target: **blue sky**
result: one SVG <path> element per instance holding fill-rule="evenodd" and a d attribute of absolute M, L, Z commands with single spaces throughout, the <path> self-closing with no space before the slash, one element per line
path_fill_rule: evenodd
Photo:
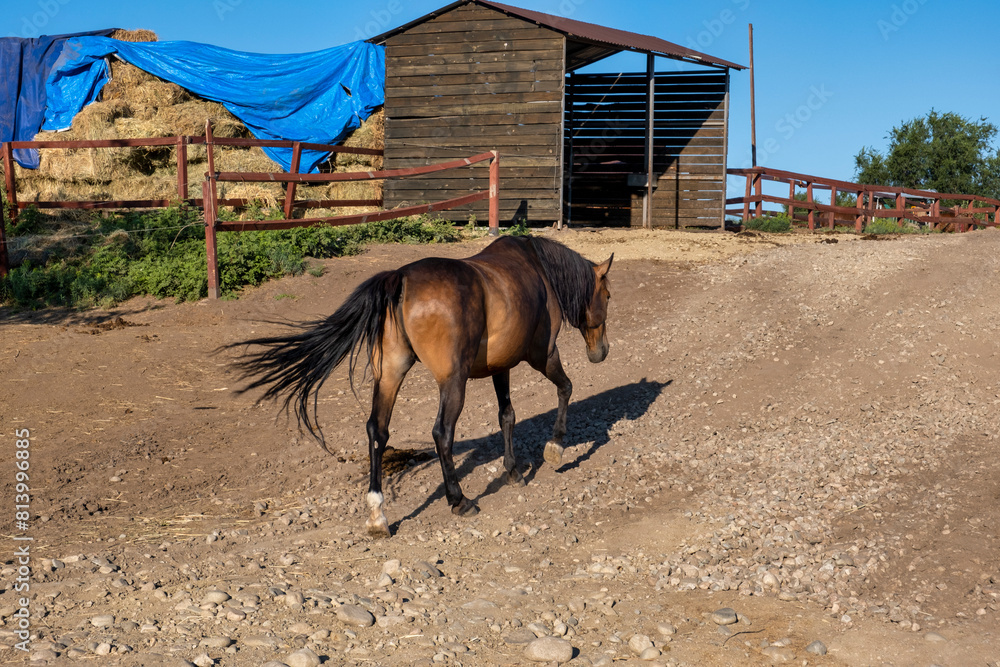
<path fill-rule="evenodd" d="M 854 176 L 854 156 L 862 146 L 884 147 L 889 130 L 903 121 L 925 115 L 931 108 L 1000 124 L 1000 89 L 994 81 L 1000 62 L 994 27 L 1000 23 L 1000 4 L 994 0 L 915 0 L 818 2 L 775 0 L 706 0 L 682 2 L 655 0 L 506 0 L 509 4 L 663 38 L 734 62 L 749 64 L 747 24 L 754 24 L 758 163 L 764 166 L 847 180 Z M 173 0 L 166 2 L 91 0 L 7 0 L 0 22 L 0 36 L 36 36 L 111 27 L 152 29 L 164 40 L 193 40 L 245 51 L 291 54 L 322 49 L 378 34 L 450 3 L 446 0 L 399 0 L 283 2 L 264 0 Z M 749 72 L 732 74 L 729 167 L 750 166 Z M 628 54 L 601 62 L 596 69 L 607 72 L 644 70 L 644 56 Z M 677 69 L 677 62 L 659 59 L 661 70 Z"/>

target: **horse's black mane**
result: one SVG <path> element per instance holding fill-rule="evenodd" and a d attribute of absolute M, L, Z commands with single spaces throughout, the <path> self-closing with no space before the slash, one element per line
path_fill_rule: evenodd
<path fill-rule="evenodd" d="M 596 279 L 593 268 L 594 264 L 560 243 L 541 237 L 530 237 L 530 242 L 537 254 L 547 277 L 555 292 L 564 320 L 574 327 L 578 328 L 585 324 L 584 317 L 594 291 Z"/>

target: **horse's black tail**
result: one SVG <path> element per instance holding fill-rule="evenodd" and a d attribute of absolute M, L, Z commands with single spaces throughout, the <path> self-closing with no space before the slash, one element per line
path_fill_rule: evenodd
<path fill-rule="evenodd" d="M 259 338 L 231 344 L 224 347 L 259 346 L 265 349 L 244 356 L 237 364 L 242 371 L 242 379 L 254 379 L 238 393 L 266 386 L 262 399 L 284 399 L 283 407 L 286 411 L 293 406 L 298 423 L 305 426 L 327 452 L 326 443 L 315 417 L 319 390 L 335 368 L 349 357 L 349 372 L 352 390 L 354 390 L 354 373 L 360 357 L 362 344 L 366 347 L 366 366 L 371 363 L 375 348 L 381 345 L 386 316 L 395 318 L 402 287 L 402 274 L 396 270 L 377 274 L 360 285 L 334 313 L 325 319 L 294 325 L 302 330 L 294 335 L 269 338 Z M 311 397 L 312 417 L 309 410 Z"/>

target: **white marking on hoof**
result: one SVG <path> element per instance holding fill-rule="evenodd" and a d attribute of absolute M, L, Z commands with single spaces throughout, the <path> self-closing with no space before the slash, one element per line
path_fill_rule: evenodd
<path fill-rule="evenodd" d="M 370 516 L 366 523 L 366 529 L 371 536 L 378 538 L 391 536 L 391 533 L 388 522 L 382 510 L 382 506 L 384 502 L 384 497 L 382 493 L 378 492 L 368 492 L 366 497 L 367 503 L 370 509 Z"/>
<path fill-rule="evenodd" d="M 370 535 L 375 538 L 384 538 L 391 537 L 391 532 L 386 517 L 380 514 L 377 519 L 373 517 L 366 521 L 366 528 L 369 534 Z"/>
<path fill-rule="evenodd" d="M 562 456 L 564 448 L 556 442 L 550 441 L 546 443 L 543 454 L 543 457 L 545 461 L 555 466 L 561 465 L 562 460 Z"/>

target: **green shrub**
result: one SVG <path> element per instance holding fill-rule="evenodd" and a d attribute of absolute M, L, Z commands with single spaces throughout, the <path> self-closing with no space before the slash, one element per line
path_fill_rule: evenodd
<path fill-rule="evenodd" d="M 791 231 L 792 226 L 792 222 L 787 214 L 782 213 L 772 216 L 764 216 L 752 218 L 743 224 L 743 227 L 750 230 L 773 233 L 785 233 Z"/>
<path fill-rule="evenodd" d="M 148 213 L 128 213 L 92 218 L 80 244 L 52 249 L 43 264 L 33 265 L 29 260 L 11 270 L 10 275 L 0 282 L 0 304 L 31 308 L 62 306 L 81 309 L 112 305 L 138 295 L 194 301 L 207 295 L 204 225 L 199 210 L 176 207 Z M 273 231 L 228 232 L 217 235 L 221 291 L 230 297 L 247 285 L 258 285 L 271 278 L 304 273 L 307 257 L 323 258 L 358 254 L 366 243 L 433 243 L 459 240 L 461 232 L 448 222 L 420 217 L 338 227 L 323 226 Z M 44 228 L 36 219 L 31 225 Z M 260 215 L 272 214 L 261 210 Z"/>
<path fill-rule="evenodd" d="M 875 235 L 884 235 L 906 233 L 912 232 L 914 230 L 905 225 L 901 227 L 898 223 L 896 219 L 880 218 L 875 218 L 866 225 L 864 229 L 864 234 Z"/>

